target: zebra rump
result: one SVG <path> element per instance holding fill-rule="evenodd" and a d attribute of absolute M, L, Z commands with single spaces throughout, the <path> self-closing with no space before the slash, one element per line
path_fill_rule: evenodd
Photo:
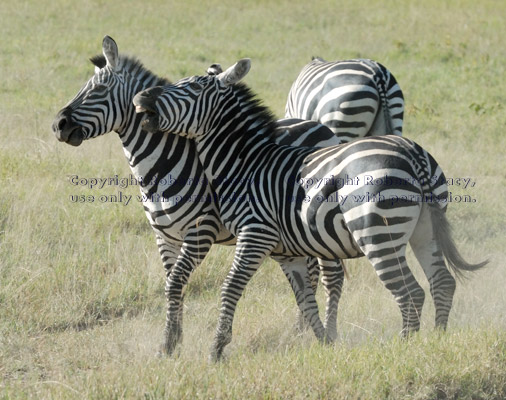
<path fill-rule="evenodd" d="M 403 93 L 395 78 L 386 67 L 379 63 L 368 59 L 355 59 L 342 61 L 328 62 L 320 58 L 316 58 L 304 67 L 292 85 L 288 97 L 285 109 L 285 118 L 299 118 L 317 121 L 327 126 L 344 141 L 348 141 L 367 136 L 378 136 L 388 134 L 402 135 L 404 103 Z"/>

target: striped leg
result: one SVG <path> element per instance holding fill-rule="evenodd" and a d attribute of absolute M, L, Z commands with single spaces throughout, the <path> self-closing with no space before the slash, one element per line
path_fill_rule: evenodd
<path fill-rule="evenodd" d="M 211 348 L 210 360 L 217 361 L 221 359 L 224 348 L 232 339 L 232 327 L 234 315 L 237 303 L 241 297 L 245 287 L 264 259 L 276 246 L 278 242 L 278 238 L 275 233 L 259 228 L 255 229 L 242 230 L 238 236 L 233 264 L 226 278 L 221 291 L 221 305 L 219 319 L 214 341 Z"/>
<path fill-rule="evenodd" d="M 307 266 L 311 279 L 311 284 L 315 293 L 317 289 L 320 272 L 322 273 L 322 282 L 326 295 L 325 328 L 325 339 L 333 343 L 337 338 L 337 318 L 338 304 L 341 296 L 344 277 L 344 268 L 341 260 L 331 261 L 309 257 L 307 259 Z M 302 331 L 308 327 L 306 321 L 299 310 L 296 329 Z"/>
<path fill-rule="evenodd" d="M 180 245 L 174 243 L 168 242 L 160 236 L 161 235 L 156 234 L 156 240 L 160 256 L 166 273 L 166 277 L 168 277 L 177 259 L 180 249 Z"/>
<path fill-rule="evenodd" d="M 209 251 L 217 236 L 216 225 L 214 224 L 207 225 L 202 221 L 196 228 L 189 229 L 186 236 L 175 265 L 167 278 L 165 290 L 167 301 L 167 309 L 166 324 L 164 332 L 164 341 L 162 352 L 171 355 L 175 348 L 182 338 L 183 296 L 184 289 L 193 270 L 198 267 Z"/>
<path fill-rule="evenodd" d="M 326 293 L 327 298 L 326 301 L 325 326 L 325 331 L 326 339 L 330 341 L 335 341 L 337 338 L 337 320 L 338 304 L 341 296 L 344 279 L 344 267 L 341 260 L 330 261 L 321 259 L 318 259 L 319 267 L 322 274 L 322 283 Z"/>
<path fill-rule="evenodd" d="M 420 319 L 425 296 L 424 292 L 412 274 L 406 261 L 405 254 L 406 245 L 403 245 L 401 249 L 395 247 L 385 248 L 381 249 L 381 257 L 375 257 L 373 252 L 366 253 L 366 255 L 373 265 L 377 274 L 386 287 L 393 295 L 401 311 L 403 322 L 401 334 L 404 337 L 408 336 L 410 332 L 418 331 L 420 327 Z"/>
<path fill-rule="evenodd" d="M 308 272 L 310 278 L 311 286 L 315 294 L 317 290 L 319 279 L 320 270 L 318 263 L 318 259 L 313 257 L 306 257 L 306 264 Z M 301 309 L 299 308 L 297 315 L 297 320 L 295 326 L 295 330 L 301 333 L 310 327 L 307 322 L 303 316 Z M 290 281 L 290 279 L 287 274 L 288 281 Z"/>
<path fill-rule="evenodd" d="M 315 296 L 315 292 L 308 269 L 306 258 L 288 258 L 279 260 L 281 267 L 291 286 L 294 293 L 299 310 L 299 325 L 303 320 L 302 325 L 310 326 L 313 330 L 317 338 L 321 341 L 325 341 L 325 329 L 319 317 L 318 308 Z"/>
<path fill-rule="evenodd" d="M 410 244 L 417 259 L 422 267 L 430 285 L 430 290 L 435 306 L 435 326 L 438 328 L 446 329 L 456 287 L 456 281 L 448 270 L 441 250 L 434 238 L 433 228 L 428 206 L 424 206 L 420 217 L 414 232 L 410 240 Z"/>
<path fill-rule="evenodd" d="M 358 207 L 351 208 L 349 212 L 343 214 L 348 227 L 352 227 L 351 231 L 355 241 L 373 266 L 378 276 L 385 286 L 393 295 L 401 311 L 403 323 L 401 334 L 405 338 L 410 332 L 418 331 L 420 327 L 420 319 L 425 296 L 424 291 L 414 277 L 407 263 L 405 255 L 407 244 L 415 229 L 420 216 L 420 205 L 414 202 L 397 209 L 386 210 L 378 205 L 384 206 L 384 203 L 364 202 Z"/>

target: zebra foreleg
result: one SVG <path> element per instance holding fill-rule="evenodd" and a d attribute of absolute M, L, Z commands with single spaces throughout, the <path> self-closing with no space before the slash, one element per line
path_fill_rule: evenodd
<path fill-rule="evenodd" d="M 175 265 L 167 278 L 166 285 L 167 311 L 162 352 L 171 356 L 175 348 L 182 341 L 183 299 L 183 293 L 190 276 L 194 269 L 199 266 L 202 261 L 209 251 L 216 238 L 217 232 L 213 229 L 209 229 L 203 230 L 202 225 L 196 228 L 189 230 L 186 236 Z"/>
<path fill-rule="evenodd" d="M 222 358 L 224 347 L 232 341 L 232 328 L 234 315 L 237 303 L 241 297 L 245 287 L 266 256 L 270 254 L 277 244 L 279 239 L 274 233 L 267 231 L 267 229 L 258 228 L 240 232 L 237 239 L 237 243 L 232 267 L 229 272 L 222 287 L 221 294 L 221 306 L 217 329 L 210 353 L 210 361 L 218 361 Z"/>
<path fill-rule="evenodd" d="M 165 287 L 165 294 L 168 305 L 169 303 L 169 278 L 179 255 L 180 251 L 180 245 L 166 241 L 166 240 L 157 233 L 156 237 L 158 248 L 165 271 L 166 276 Z M 164 330 L 164 342 L 158 355 L 169 352 L 166 350 L 172 346 L 167 343 L 167 338 L 175 335 L 171 333 L 173 328 L 169 323 L 169 311 L 167 311 L 166 322 Z M 182 306 L 176 313 L 176 320 L 182 320 L 181 310 L 182 312 Z"/>
<path fill-rule="evenodd" d="M 326 293 L 325 332 L 326 339 L 332 342 L 337 339 L 337 320 L 338 306 L 341 296 L 345 273 L 343 264 L 341 260 L 330 261 L 326 260 L 318 259 L 319 268 L 322 274 L 322 283 Z"/>
<path fill-rule="evenodd" d="M 299 310 L 299 314 L 301 315 L 304 322 L 302 326 L 306 324 L 312 328 L 316 336 L 319 341 L 325 341 L 325 330 L 318 313 L 318 307 L 315 296 L 315 290 L 312 283 L 305 258 L 286 258 L 279 261 L 282 269 L 290 284 L 294 293 Z"/>
<path fill-rule="evenodd" d="M 337 320 L 338 304 L 341 296 L 344 279 L 344 267 L 341 260 L 330 261 L 311 257 L 307 257 L 307 266 L 311 280 L 311 285 L 316 295 L 320 273 L 322 273 L 322 282 L 326 295 L 325 324 L 325 336 L 326 340 L 332 342 L 337 339 Z M 299 309 L 297 317 L 296 329 L 301 332 L 310 327 Z"/>
<path fill-rule="evenodd" d="M 318 288 L 319 278 L 320 272 L 318 264 L 318 259 L 313 257 L 306 257 L 307 268 L 310 278 L 312 287 L 316 296 L 317 286 Z M 307 329 L 311 327 L 306 321 L 304 317 L 300 308 L 299 307 L 297 314 L 297 320 L 295 326 L 295 330 L 300 333 L 304 332 Z M 291 279 L 285 274 L 290 282 Z M 279 262 L 282 264 L 282 261 Z"/>

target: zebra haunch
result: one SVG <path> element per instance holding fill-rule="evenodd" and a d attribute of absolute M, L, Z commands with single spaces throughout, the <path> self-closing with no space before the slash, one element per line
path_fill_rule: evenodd
<path fill-rule="evenodd" d="M 371 263 L 380 279 L 397 301 L 402 317 L 402 336 L 418 330 L 425 294 L 409 269 L 406 259 L 406 246 L 410 244 L 430 283 L 436 311 L 436 326 L 446 329 L 456 283 L 445 262 L 445 257 L 455 272 L 477 270 L 486 263 L 468 264 L 461 258 L 449 234 L 445 212 L 448 193 L 445 177 L 440 167 L 430 154 L 413 141 L 394 135 L 365 138 L 342 145 L 322 149 L 300 148 L 280 145 L 272 141 L 271 133 L 275 125 L 274 118 L 246 86 L 238 82 L 248 73 L 250 60 L 245 58 L 217 76 L 196 76 L 183 79 L 175 84 L 149 89 L 134 96 L 137 111 L 155 118 L 158 130 L 195 140 L 199 158 L 212 187 L 220 200 L 219 208 L 221 221 L 238 238 L 232 267 L 222 287 L 220 316 L 211 354 L 212 359 L 221 359 L 225 346 L 231 341 L 234 312 L 245 286 L 266 256 L 274 254 L 297 256 L 310 256 L 325 260 L 353 258 L 365 255 Z M 241 177 L 249 182 L 238 190 L 223 180 L 222 176 Z M 170 301 L 178 303 L 179 290 L 168 293 Z M 243 202 L 227 202 L 232 194 L 242 196 Z M 368 185 L 364 183 L 369 175 L 376 184 Z M 377 201 L 363 201 L 366 194 Z M 313 185 L 300 184 L 311 181 Z"/>

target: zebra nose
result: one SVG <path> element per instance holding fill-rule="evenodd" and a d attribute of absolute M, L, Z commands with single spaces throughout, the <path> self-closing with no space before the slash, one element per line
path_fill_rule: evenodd
<path fill-rule="evenodd" d="M 67 118 L 64 116 L 63 115 L 57 123 L 57 127 L 60 131 L 64 130 L 65 126 L 67 123 Z"/>
<path fill-rule="evenodd" d="M 73 126 L 72 121 L 70 114 L 72 112 L 67 108 L 63 108 L 57 115 L 54 120 L 52 125 L 52 129 L 55 135 L 59 141 L 67 142 L 70 136 L 75 129 Z"/>

